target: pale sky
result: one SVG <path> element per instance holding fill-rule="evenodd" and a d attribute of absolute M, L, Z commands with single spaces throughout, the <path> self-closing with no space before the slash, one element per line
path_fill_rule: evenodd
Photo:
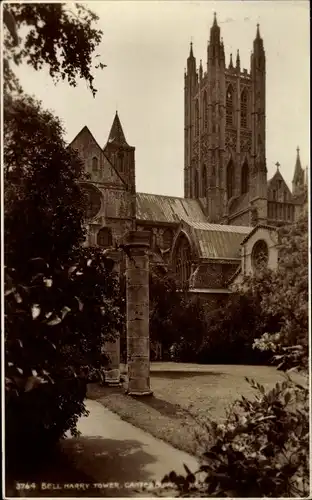
<path fill-rule="evenodd" d="M 17 72 L 25 91 L 42 100 L 45 107 L 53 110 L 62 121 L 66 130 L 66 139 L 69 143 L 84 126 L 88 126 L 100 146 L 104 146 L 117 108 L 128 143 L 136 148 L 136 185 L 137 191 L 179 196 L 183 196 L 184 138 L 184 70 L 189 51 L 189 42 L 193 40 L 195 57 L 206 65 L 206 47 L 215 10 L 224 41 L 227 66 L 229 62 L 229 54 L 240 50 L 241 67 L 250 69 L 250 54 L 258 22 L 266 53 L 266 86 L 267 104 L 266 117 L 267 135 L 266 154 L 269 179 L 277 168 L 273 165 L 279 160 L 281 173 L 290 186 L 296 157 L 296 146 L 300 147 L 302 166 L 308 165 L 310 146 L 310 112 L 309 91 L 310 80 L 309 1 L 295 0 L 286 2 L 281 0 L 199 2 L 195 1 L 98 1 L 90 2 L 86 5 L 99 15 L 98 27 L 104 32 L 103 39 L 98 51 L 107 68 L 95 71 L 95 86 L 99 91 L 94 99 L 83 80 L 75 89 L 62 82 L 55 87 L 47 71 L 36 72 L 28 67 L 20 67 Z"/>

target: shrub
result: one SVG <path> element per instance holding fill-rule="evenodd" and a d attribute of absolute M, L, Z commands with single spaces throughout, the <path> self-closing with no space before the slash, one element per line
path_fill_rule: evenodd
<path fill-rule="evenodd" d="M 308 389 L 288 379 L 278 384 L 271 390 L 266 392 L 264 387 L 253 381 L 248 381 L 256 391 L 256 398 L 251 402 L 243 397 L 234 404 L 223 423 L 219 423 L 211 421 L 205 422 L 204 435 L 199 437 L 205 450 L 199 469 L 193 473 L 186 468 L 186 475 L 178 475 L 172 472 L 164 478 L 162 482 L 174 484 L 177 496 L 208 497 L 276 497 L 305 497 L 309 495 L 309 418 Z"/>
<path fill-rule="evenodd" d="M 28 269 L 22 282 L 12 269 L 6 269 L 5 341 L 6 435 L 6 452 L 11 466 L 18 450 L 19 462 L 27 453 L 29 461 L 31 453 L 35 459 L 36 454 L 55 442 L 69 430 L 75 435 L 77 419 L 86 412 L 83 402 L 86 394 L 86 384 L 95 368 L 98 372 L 107 361 L 106 355 L 102 353 L 104 341 L 114 339 L 114 333 L 120 329 L 121 319 L 119 304 L 119 293 L 118 282 L 112 270 L 112 262 L 99 251 L 90 249 L 83 249 L 66 265 L 62 264 L 51 267 L 41 258 L 29 260 Z"/>

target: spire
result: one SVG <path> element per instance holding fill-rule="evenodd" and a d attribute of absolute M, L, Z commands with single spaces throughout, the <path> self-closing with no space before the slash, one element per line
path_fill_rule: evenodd
<path fill-rule="evenodd" d="M 239 50 L 237 50 L 236 65 L 236 69 L 240 71 L 240 59 Z"/>
<path fill-rule="evenodd" d="M 295 167 L 294 172 L 293 183 L 298 184 L 303 184 L 304 182 L 304 171 L 301 165 L 300 154 L 300 150 L 298 146 L 297 149 L 297 153 Z"/>
<path fill-rule="evenodd" d="M 220 42 L 220 28 L 217 23 L 217 18 L 216 13 L 215 11 L 214 16 L 213 24 L 210 31 L 210 41 L 213 45 L 215 43 L 219 44 Z"/>
<path fill-rule="evenodd" d="M 229 69 L 233 69 L 233 65 L 232 54 L 231 52 L 230 57 Z"/>
<path fill-rule="evenodd" d="M 108 139 L 108 143 L 113 143 L 119 146 L 128 146 L 125 137 L 120 120 L 118 114 L 117 110 L 116 112 L 112 126 L 109 135 Z"/>
<path fill-rule="evenodd" d="M 254 44 L 254 51 L 258 48 L 260 48 L 263 52 L 263 41 L 260 35 L 260 28 L 259 24 L 257 24 L 256 39 L 255 37 Z"/>
<path fill-rule="evenodd" d="M 193 52 L 193 43 L 191 40 L 190 45 L 190 51 L 189 58 L 193 58 L 194 57 Z"/>

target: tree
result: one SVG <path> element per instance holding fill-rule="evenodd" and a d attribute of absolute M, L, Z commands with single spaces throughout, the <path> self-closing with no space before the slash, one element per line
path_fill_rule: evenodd
<path fill-rule="evenodd" d="M 79 181 L 84 179 L 83 165 L 75 152 L 67 147 L 62 137 L 63 131 L 61 124 L 50 112 L 43 109 L 40 103 L 29 97 L 22 95 L 13 99 L 8 95 L 4 101 L 4 198 L 5 220 L 5 255 L 6 265 L 22 271 L 25 267 L 25 262 L 34 257 L 40 257 L 47 260 L 50 264 L 57 260 L 66 260 L 69 254 L 79 248 L 85 237 L 83 226 L 83 221 L 86 205 L 85 197 Z"/>
<path fill-rule="evenodd" d="M 94 78 L 92 74 L 92 57 L 102 38 L 102 32 L 93 26 L 98 20 L 98 16 L 85 7 L 79 4 L 50 3 L 50 4 L 6 3 L 3 8 L 3 19 L 5 28 L 4 37 L 4 82 L 6 90 L 15 90 L 19 87 L 12 68 L 12 62 L 16 65 L 26 63 L 38 71 L 47 65 L 50 75 L 54 81 L 65 80 L 72 86 L 76 86 L 79 78 L 84 79 L 88 84 L 94 96 L 95 95 Z M 93 69 L 106 67 L 100 61 Z"/>
<path fill-rule="evenodd" d="M 270 350 L 274 355 L 274 360 L 278 362 L 280 368 L 289 368 L 296 367 L 308 371 L 308 313 L 309 309 L 308 302 L 308 214 L 304 212 L 295 223 L 279 229 L 279 265 L 276 271 L 264 270 L 258 275 L 248 278 L 243 285 L 246 292 L 256 295 L 259 299 L 259 304 L 262 314 L 279 316 L 280 327 L 274 332 L 267 333 L 255 342 L 255 346 L 262 350 Z"/>

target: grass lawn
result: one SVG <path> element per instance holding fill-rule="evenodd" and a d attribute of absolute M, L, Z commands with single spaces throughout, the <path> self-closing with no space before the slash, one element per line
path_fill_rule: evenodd
<path fill-rule="evenodd" d="M 123 388 L 103 387 L 91 383 L 88 390 L 88 398 L 97 400 L 126 421 L 148 432 L 157 438 L 161 439 L 177 448 L 195 455 L 200 452 L 196 435 L 201 430 L 196 420 L 206 416 L 218 421 L 224 418 L 226 410 L 239 396 L 252 397 L 253 391 L 245 380 L 246 376 L 254 379 L 267 388 L 272 387 L 278 381 L 283 379 L 283 374 L 272 367 L 237 365 L 206 365 L 167 363 L 151 363 L 151 387 L 153 395 L 140 398 L 127 396 Z"/>

